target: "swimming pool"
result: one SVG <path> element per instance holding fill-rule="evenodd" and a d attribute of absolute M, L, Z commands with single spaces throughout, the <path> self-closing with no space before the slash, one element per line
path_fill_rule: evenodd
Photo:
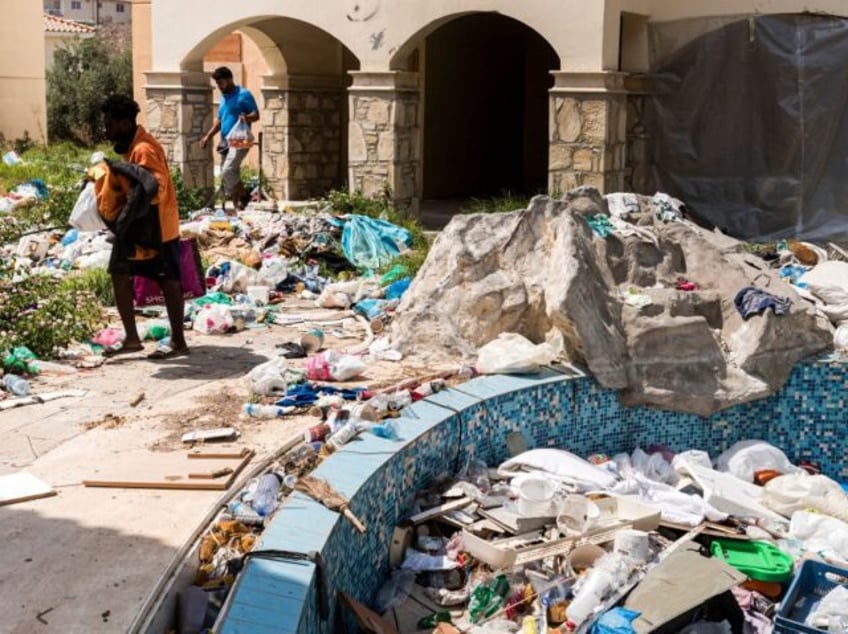
<path fill-rule="evenodd" d="M 334 592 L 340 589 L 367 605 L 389 573 L 388 556 L 393 528 L 410 513 L 415 494 L 443 473 L 455 473 L 470 456 L 495 465 L 508 457 L 507 436 L 520 431 L 529 447 L 559 447 L 584 456 L 600 452 L 610 454 L 658 443 L 676 450 L 696 448 L 708 451 L 713 458 L 740 439 L 761 438 L 783 449 L 791 459 L 817 461 L 827 475 L 841 481 L 848 480 L 845 439 L 848 428 L 848 366 L 825 358 L 797 364 L 784 388 L 772 397 L 727 409 L 708 418 L 645 408 L 625 408 L 619 404 L 617 392 L 601 388 L 593 379 L 551 371 L 539 375 L 481 377 L 411 405 L 397 421 L 401 440 L 394 442 L 368 434 L 342 448 L 314 471 L 351 499 L 351 508 L 367 525 L 367 533 L 359 534 L 346 520 L 298 492 L 289 497 L 262 536 L 257 548 L 321 553 L 330 609 L 326 621 L 319 616 L 315 565 L 309 562 L 250 560 L 237 581 L 214 630 L 223 634 L 316 633 L 338 632 L 337 619 L 349 619 L 347 611 L 339 606 Z"/>

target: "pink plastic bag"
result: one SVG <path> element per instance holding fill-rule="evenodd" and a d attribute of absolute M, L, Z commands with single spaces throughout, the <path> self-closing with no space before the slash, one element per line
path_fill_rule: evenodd
<path fill-rule="evenodd" d="M 202 297 L 206 294 L 205 283 L 205 276 L 201 266 L 199 252 L 195 241 L 190 239 L 180 240 L 180 274 L 184 300 L 188 300 Z M 160 286 L 157 281 L 143 277 L 134 277 L 134 294 L 135 304 L 139 306 L 156 305 L 164 305 L 164 296 Z"/>

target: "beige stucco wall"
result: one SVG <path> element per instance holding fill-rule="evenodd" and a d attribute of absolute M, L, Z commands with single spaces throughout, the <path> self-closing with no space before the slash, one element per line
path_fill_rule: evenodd
<path fill-rule="evenodd" d="M 135 99 L 140 105 L 145 102 L 145 73 L 153 69 L 152 62 L 151 0 L 133 0 L 132 9 L 132 44 L 133 66 L 133 90 Z M 146 109 L 142 107 L 139 119 L 141 123 L 146 124 Z"/>
<path fill-rule="evenodd" d="M 46 95 L 44 34 L 42 4 L 31 0 L 6 0 L 3 4 L 3 19 L 0 23 L 0 132 L 9 140 L 22 137 L 26 131 L 36 141 L 44 142 L 46 138 Z"/>

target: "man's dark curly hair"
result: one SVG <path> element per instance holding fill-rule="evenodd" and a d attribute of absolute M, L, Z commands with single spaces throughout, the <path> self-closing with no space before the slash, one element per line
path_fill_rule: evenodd
<path fill-rule="evenodd" d="M 140 111 L 139 104 L 127 95 L 118 93 L 110 95 L 102 102 L 100 110 L 102 114 L 107 114 L 118 120 L 134 120 Z"/>

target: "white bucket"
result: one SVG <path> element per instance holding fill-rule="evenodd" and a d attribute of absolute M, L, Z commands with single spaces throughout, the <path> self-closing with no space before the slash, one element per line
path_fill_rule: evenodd
<path fill-rule="evenodd" d="M 643 531 L 632 529 L 622 529 L 616 532 L 614 542 L 614 551 L 620 554 L 626 559 L 633 563 L 638 563 L 642 564 L 647 563 L 650 557 L 650 549 L 649 534 Z"/>
<path fill-rule="evenodd" d="M 270 295 L 270 289 L 266 286 L 248 286 L 246 290 L 248 296 L 252 298 L 257 305 L 264 305 L 268 304 Z"/>
<path fill-rule="evenodd" d="M 516 484 L 518 491 L 518 509 L 519 515 L 526 517 L 537 517 L 544 516 L 550 513 L 550 509 L 555 490 L 554 486 L 549 480 L 536 477 L 527 477 L 519 480 Z"/>

